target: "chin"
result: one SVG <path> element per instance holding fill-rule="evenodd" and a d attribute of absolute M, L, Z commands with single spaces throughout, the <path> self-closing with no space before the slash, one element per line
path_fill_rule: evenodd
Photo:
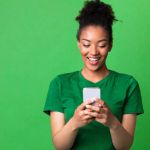
<path fill-rule="evenodd" d="M 96 72 L 102 69 L 102 66 L 86 66 L 86 69 L 93 72 Z"/>

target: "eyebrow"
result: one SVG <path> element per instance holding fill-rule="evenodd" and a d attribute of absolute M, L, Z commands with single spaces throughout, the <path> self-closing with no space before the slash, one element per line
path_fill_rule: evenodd
<path fill-rule="evenodd" d="M 106 39 L 101 39 L 103 40 L 99 40 L 98 42 L 109 41 Z M 86 39 L 82 39 L 80 40 L 84 40 L 90 42 L 92 42 L 90 40 Z"/>

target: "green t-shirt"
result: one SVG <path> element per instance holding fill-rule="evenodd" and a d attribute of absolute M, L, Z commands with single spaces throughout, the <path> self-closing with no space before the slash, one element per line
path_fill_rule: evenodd
<path fill-rule="evenodd" d="M 101 99 L 105 101 L 115 116 L 121 121 L 123 114 L 135 114 L 139 115 L 139 114 L 143 113 L 143 107 L 141 99 L 141 95 L 138 83 L 133 77 L 125 74 L 118 73 L 114 71 L 110 70 L 110 73 L 103 79 L 98 82 L 94 83 L 86 79 L 82 76 L 81 71 L 78 71 L 59 75 L 52 80 L 49 89 L 44 109 L 44 112 L 48 114 L 52 111 L 56 111 L 64 113 L 66 123 L 73 115 L 75 110 L 83 101 L 83 96 L 82 92 L 84 87 L 99 87 L 101 90 Z M 115 150 L 114 146 L 113 146 L 109 128 L 96 121 L 92 121 L 91 123 L 79 129 L 78 133 L 73 146 L 70 150 Z"/>

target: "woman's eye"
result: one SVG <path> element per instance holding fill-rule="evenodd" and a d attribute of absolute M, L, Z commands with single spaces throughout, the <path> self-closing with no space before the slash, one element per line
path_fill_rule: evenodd
<path fill-rule="evenodd" d="M 89 45 L 83 44 L 83 46 L 87 48 L 87 47 L 91 46 Z"/>
<path fill-rule="evenodd" d="M 107 47 L 105 46 L 107 45 L 101 45 L 98 47 L 103 48 Z"/>

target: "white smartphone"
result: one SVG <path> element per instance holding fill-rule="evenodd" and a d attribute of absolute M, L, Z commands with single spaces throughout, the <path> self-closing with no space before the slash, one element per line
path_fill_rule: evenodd
<path fill-rule="evenodd" d="M 83 101 L 85 102 L 87 100 L 97 97 L 97 98 L 101 98 L 101 91 L 99 87 L 85 87 L 87 88 L 83 88 Z"/>

